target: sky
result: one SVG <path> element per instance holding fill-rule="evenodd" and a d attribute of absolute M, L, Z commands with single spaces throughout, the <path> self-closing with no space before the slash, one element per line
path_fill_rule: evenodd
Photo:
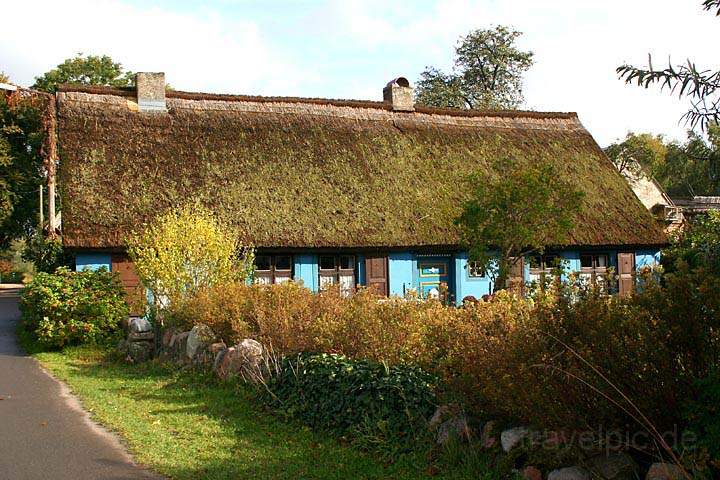
<path fill-rule="evenodd" d="M 391 79 L 402 75 L 414 82 L 428 65 L 451 71 L 456 41 L 471 30 L 504 24 L 524 33 L 517 46 L 535 53 L 535 63 L 524 78 L 525 109 L 545 111 L 575 111 L 602 147 L 633 131 L 662 134 L 672 139 L 684 140 L 686 127 L 679 121 L 689 103 L 653 89 L 649 90 L 623 84 L 614 69 L 625 62 L 644 67 L 650 52 L 656 65 L 684 62 L 689 57 L 703 68 L 718 68 L 717 42 L 720 19 L 701 9 L 701 0 L 469 0 L 262 1 L 224 0 L 209 1 L 69 0 L 0 0 L 0 11 L 7 20 L 0 31 L 0 68 L 16 83 L 29 86 L 36 77 L 77 53 L 107 54 L 131 71 L 165 71 L 167 82 L 177 90 L 226 93 L 382 100 L 382 87 Z"/>

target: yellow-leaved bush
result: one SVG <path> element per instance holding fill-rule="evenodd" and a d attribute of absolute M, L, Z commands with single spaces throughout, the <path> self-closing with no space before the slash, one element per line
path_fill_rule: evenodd
<path fill-rule="evenodd" d="M 171 309 L 170 319 L 179 329 L 188 329 L 198 323 L 208 324 L 229 346 L 245 338 L 255 338 L 285 355 L 307 352 L 339 353 L 352 358 L 370 359 L 391 364 L 414 363 L 438 374 L 455 389 L 494 387 L 491 380 L 502 373 L 495 367 L 502 362 L 508 346 L 506 340 L 525 324 L 530 315 L 531 304 L 505 292 L 499 293 L 492 302 L 483 302 L 461 308 L 448 307 L 437 301 L 380 297 L 371 290 L 361 288 L 352 296 L 345 298 L 337 288 L 331 288 L 317 294 L 294 282 L 270 286 L 233 282 L 198 291 Z"/>
<path fill-rule="evenodd" d="M 143 226 L 141 232 L 132 234 L 127 242 L 127 249 L 143 285 L 152 293 L 157 306 L 166 307 L 196 293 L 201 289 L 236 281 L 242 281 L 251 277 L 253 269 L 253 249 L 239 245 L 235 231 L 227 226 L 210 211 L 198 204 L 189 204 L 158 215 L 150 224 Z"/>
<path fill-rule="evenodd" d="M 691 384 L 719 362 L 718 313 L 720 306 L 720 279 L 686 273 L 665 276 L 662 283 L 648 277 L 637 294 L 627 299 L 609 295 L 597 288 L 581 291 L 557 284 L 530 301 L 501 291 L 492 300 L 458 308 L 431 301 L 380 297 L 362 288 L 346 299 L 335 288 L 315 294 L 297 283 L 268 286 L 233 282 L 202 289 L 173 307 L 170 318 L 180 329 L 188 329 L 197 323 L 206 323 L 230 345 L 246 337 L 255 338 L 282 354 L 291 355 L 300 352 L 327 352 L 395 364 L 414 363 L 441 377 L 448 393 L 459 398 L 475 413 L 486 418 L 505 418 L 549 428 L 582 429 L 599 427 L 633 431 L 638 429 L 636 407 L 661 428 L 670 428 L 677 421 L 683 400 L 692 395 Z M 616 387 L 632 401 L 632 405 L 617 392 Z"/>

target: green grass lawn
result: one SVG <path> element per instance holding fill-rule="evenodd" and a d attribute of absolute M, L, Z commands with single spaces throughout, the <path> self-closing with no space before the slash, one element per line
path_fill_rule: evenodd
<path fill-rule="evenodd" d="M 499 478 L 496 474 L 486 469 L 482 459 L 466 460 L 475 456 L 460 455 L 460 462 L 450 468 L 431 469 L 427 454 L 404 455 L 394 462 L 383 462 L 379 457 L 342 444 L 335 438 L 314 432 L 300 425 L 286 422 L 263 409 L 251 393 L 241 386 L 218 382 L 211 376 L 153 362 L 141 365 L 128 365 L 107 356 L 95 347 L 68 348 L 63 352 L 37 353 L 33 354 L 46 368 L 70 387 L 96 421 L 119 433 L 138 462 L 160 473 L 176 479 L 239 479 L 244 478 L 277 479 L 424 478 L 435 472 L 434 478 Z"/>

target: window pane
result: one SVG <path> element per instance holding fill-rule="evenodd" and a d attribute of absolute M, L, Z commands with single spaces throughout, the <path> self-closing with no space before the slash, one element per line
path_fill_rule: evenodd
<path fill-rule="evenodd" d="M 580 256 L 581 266 L 583 268 L 592 268 L 593 266 L 593 256 L 591 255 L 582 255 Z"/>
<path fill-rule="evenodd" d="M 257 256 L 255 260 L 255 262 L 256 270 L 261 271 L 269 271 L 271 267 L 271 258 L 268 256 Z"/>
<path fill-rule="evenodd" d="M 473 261 L 468 263 L 468 273 L 470 277 L 483 277 L 485 274 L 483 266 L 478 262 Z"/>
<path fill-rule="evenodd" d="M 320 290 L 321 289 L 323 289 L 327 287 L 335 284 L 335 277 L 336 276 L 333 275 L 329 276 L 320 276 L 319 281 Z"/>
<path fill-rule="evenodd" d="M 341 292 L 343 296 L 349 296 L 353 292 L 354 286 L 354 275 L 339 275 L 339 281 Z"/>
<path fill-rule="evenodd" d="M 335 257 L 333 256 L 320 256 L 319 262 L 320 264 L 320 269 L 323 270 L 334 270 L 335 268 Z"/>
<path fill-rule="evenodd" d="M 291 270 L 291 257 L 287 255 L 280 256 L 275 256 L 275 270 L 281 270 L 286 271 Z"/>
<path fill-rule="evenodd" d="M 601 268 L 607 268 L 608 264 L 608 256 L 604 254 L 600 254 L 602 255 L 597 255 L 596 260 L 596 267 Z"/>
<path fill-rule="evenodd" d="M 352 256 L 344 255 L 339 257 L 339 268 L 345 270 L 349 270 L 353 269 L 354 271 L 354 257 Z"/>

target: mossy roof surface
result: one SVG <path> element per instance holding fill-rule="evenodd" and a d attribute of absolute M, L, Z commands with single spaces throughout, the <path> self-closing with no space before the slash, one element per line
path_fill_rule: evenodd
<path fill-rule="evenodd" d="M 567 244 L 584 246 L 661 245 L 667 242 L 661 227 L 643 206 L 577 118 L 572 113 L 504 112 L 469 112 L 419 108 L 411 113 L 394 112 L 383 102 L 211 95 L 174 92 L 167 95 L 168 113 L 138 113 L 131 91 L 97 88 L 65 88 L 58 93 L 60 154 L 59 178 L 62 197 L 64 244 L 76 248 L 122 248 L 127 234 L 167 208 L 195 199 L 209 206 L 234 225 L 242 242 L 262 247 L 298 248 L 452 246 L 458 241 L 454 220 L 468 191 L 466 174 L 479 170 L 494 176 L 487 166 L 495 159 L 513 157 L 522 162 L 549 161 L 555 163 L 558 173 L 572 180 L 587 196 Z"/>

